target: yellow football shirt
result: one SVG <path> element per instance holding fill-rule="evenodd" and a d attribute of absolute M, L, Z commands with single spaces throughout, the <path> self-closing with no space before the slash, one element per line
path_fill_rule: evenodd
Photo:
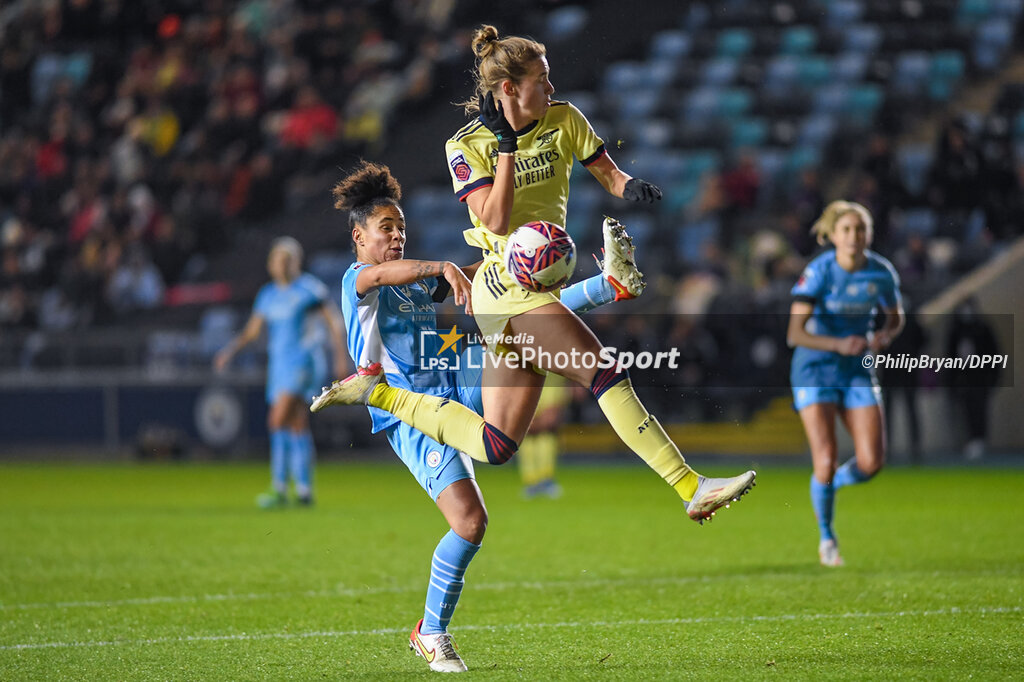
<path fill-rule="evenodd" d="M 605 145 L 593 130 L 586 118 L 576 107 L 566 101 L 554 101 L 542 118 L 517 132 L 518 146 L 515 167 L 515 193 L 510 221 L 510 232 L 520 225 L 536 220 L 544 220 L 565 226 L 569 181 L 574 158 L 587 167 L 605 155 Z M 478 119 L 473 119 L 446 142 L 448 166 L 456 196 L 462 201 L 475 191 L 493 184 L 498 154 L 496 136 Z M 484 249 L 485 258 L 499 259 L 508 238 L 489 231 L 470 210 L 470 218 L 474 227 L 463 233 L 468 244 Z"/>

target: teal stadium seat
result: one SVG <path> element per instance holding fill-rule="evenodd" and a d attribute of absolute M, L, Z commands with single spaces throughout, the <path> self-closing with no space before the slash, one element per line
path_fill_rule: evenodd
<path fill-rule="evenodd" d="M 965 60 L 961 53 L 951 50 L 944 50 L 933 53 L 928 80 L 928 94 L 933 101 L 942 102 L 948 101 L 959 84 L 965 72 Z"/>
<path fill-rule="evenodd" d="M 766 121 L 761 117 L 739 118 L 730 124 L 730 143 L 733 149 L 739 149 L 749 147 L 757 147 L 763 145 L 767 139 L 769 127 Z"/>
<path fill-rule="evenodd" d="M 816 89 L 829 82 L 831 77 L 831 65 L 828 59 L 819 55 L 803 55 L 799 61 L 799 85 L 801 89 L 808 91 Z"/>
<path fill-rule="evenodd" d="M 717 56 L 735 58 L 741 58 L 747 55 L 752 49 L 754 42 L 753 35 L 748 29 L 742 28 L 734 28 L 721 31 L 717 36 L 715 52 Z"/>
<path fill-rule="evenodd" d="M 989 0 L 960 0 L 955 13 L 955 21 L 958 26 L 962 28 L 968 28 L 976 25 L 987 19 L 993 13 L 993 3 Z"/>
<path fill-rule="evenodd" d="M 794 26 L 784 30 L 781 37 L 779 49 L 781 54 L 799 55 L 808 54 L 814 51 L 817 46 L 818 40 L 818 35 L 816 30 L 810 26 Z"/>

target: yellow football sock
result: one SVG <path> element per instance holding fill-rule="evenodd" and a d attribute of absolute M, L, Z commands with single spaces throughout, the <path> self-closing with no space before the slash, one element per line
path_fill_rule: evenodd
<path fill-rule="evenodd" d="M 537 434 L 537 475 L 539 480 L 553 480 L 555 476 L 556 461 L 559 448 L 558 437 L 556 433 L 551 432 Z"/>
<path fill-rule="evenodd" d="M 686 463 L 678 448 L 668 437 L 661 425 L 643 406 L 636 395 L 630 381 L 626 379 L 607 389 L 598 400 L 598 404 L 615 431 L 625 444 L 642 459 L 670 485 L 674 488 L 683 500 L 690 501 L 696 489 L 698 476 Z"/>
<path fill-rule="evenodd" d="M 516 455 L 520 475 L 523 484 L 527 486 L 532 486 L 542 480 L 538 474 L 539 466 L 538 467 L 540 451 L 538 441 L 539 436 L 535 435 L 526 435 L 523 440 Z"/>
<path fill-rule="evenodd" d="M 485 420 L 468 408 L 458 402 L 438 396 L 415 392 L 381 383 L 374 387 L 368 399 L 368 404 L 386 411 L 438 442 L 449 445 L 466 454 L 475 460 L 488 463 L 483 436 Z"/>

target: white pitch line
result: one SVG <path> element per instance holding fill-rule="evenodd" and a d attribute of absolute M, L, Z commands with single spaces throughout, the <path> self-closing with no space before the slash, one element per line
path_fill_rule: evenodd
<path fill-rule="evenodd" d="M 456 632 L 548 629 L 555 628 L 615 628 L 627 626 L 664 626 L 738 622 L 751 622 L 808 621 L 842 619 L 927 617 L 962 615 L 1020 613 L 1022 607 L 1008 607 L 953 608 L 932 610 L 869 612 L 852 612 L 837 614 L 792 614 L 654 619 L 638 619 L 615 621 L 572 621 L 549 623 L 521 623 L 490 625 L 467 625 L 456 628 Z M 130 640 L 111 640 L 29 643 L 0 646 L 0 650 L 24 650 L 58 648 L 88 648 L 183 643 L 232 641 L 253 641 L 273 639 L 283 640 L 405 634 L 409 627 L 340 631 L 312 631 L 300 633 L 247 633 L 154 638 Z"/>
<path fill-rule="evenodd" d="M 249 601 L 304 598 L 354 598 L 386 594 L 418 593 L 426 591 L 425 583 L 412 586 L 369 586 L 361 588 L 341 588 L 333 590 L 313 590 L 289 592 L 243 593 L 140 597 L 111 600 L 93 600 L 0 604 L 0 611 L 22 610 L 83 608 L 89 607 L 102 608 L 125 606 L 233 601 Z M 806 580 L 807 573 L 795 573 L 755 574 L 732 574 L 709 576 L 663 577 L 631 577 L 544 581 L 516 581 L 472 583 L 472 590 L 489 591 L 572 589 L 588 589 L 630 585 L 653 586 L 666 585 L 671 586 L 750 579 L 771 580 Z M 1007 575 L 1007 571 L 972 572 L 971 577 Z M 935 571 L 926 575 L 939 575 Z"/>

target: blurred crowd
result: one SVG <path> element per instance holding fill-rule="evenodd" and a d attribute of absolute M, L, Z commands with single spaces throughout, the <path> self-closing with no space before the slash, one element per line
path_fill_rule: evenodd
<path fill-rule="evenodd" d="M 449 57 L 461 33 L 445 39 L 455 0 L 406 0 L 388 3 L 311 0 L 43 0 L 3 3 L 0 14 L 0 326 L 60 330 L 100 324 L 161 305 L 169 288 L 201 275 L 208 257 L 226 248 L 237 225 L 267 219 L 302 203 L 323 186 L 314 179 L 346 154 L 371 153 L 385 144 L 389 120 L 398 108 L 414 103 L 430 92 L 435 65 Z"/>
<path fill-rule="evenodd" d="M 964 273 L 984 262 L 1003 246 L 1024 232 L 1024 158 L 1018 161 L 1006 119 L 994 114 L 956 117 L 945 124 L 927 154 L 918 178 L 909 178 L 891 136 L 881 131 L 871 134 L 845 182 L 843 197 L 864 204 L 874 216 L 874 240 L 872 248 L 891 260 L 901 277 L 904 294 L 915 303 L 923 303 Z M 678 313 L 714 312 L 715 306 L 723 310 L 789 311 L 790 290 L 806 262 L 822 249 L 809 231 L 829 199 L 821 177 L 827 174 L 814 165 L 803 168 L 785 195 L 766 209 L 761 176 L 751 158 L 741 153 L 727 169 L 706 176 L 699 197 L 687 210 L 687 223 L 697 226 L 711 222 L 716 236 L 703 243 L 699 260 L 671 265 L 671 302 Z"/>

